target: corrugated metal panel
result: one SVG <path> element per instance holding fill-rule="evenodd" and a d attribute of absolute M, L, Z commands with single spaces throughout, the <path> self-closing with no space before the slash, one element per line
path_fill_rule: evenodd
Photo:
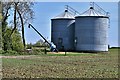
<path fill-rule="evenodd" d="M 75 36 L 77 39 L 77 44 L 75 46 L 77 51 L 108 51 L 108 23 L 109 25 L 108 21 L 108 17 L 100 17 L 102 16 L 96 17 L 93 16 L 85 17 L 78 16 L 77 18 L 76 16 L 75 22 L 76 20 L 75 25 Z"/>
<path fill-rule="evenodd" d="M 74 33 L 75 23 L 74 25 L 75 20 L 73 19 L 52 19 L 52 24 L 51 22 L 52 26 L 51 32 L 52 30 L 51 35 L 51 41 L 56 45 L 59 50 L 73 50 L 74 48 Z"/>

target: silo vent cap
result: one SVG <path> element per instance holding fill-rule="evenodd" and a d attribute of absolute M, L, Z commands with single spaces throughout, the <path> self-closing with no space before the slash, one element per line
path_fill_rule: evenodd
<path fill-rule="evenodd" d="M 65 12 L 68 12 L 68 10 L 65 10 Z"/>
<path fill-rule="evenodd" d="M 95 9 L 92 7 L 90 7 L 90 9 Z"/>

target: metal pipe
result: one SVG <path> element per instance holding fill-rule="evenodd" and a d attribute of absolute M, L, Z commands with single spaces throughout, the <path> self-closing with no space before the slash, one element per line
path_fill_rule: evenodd
<path fill-rule="evenodd" d="M 43 35 L 39 32 L 37 32 L 39 31 L 32 26 L 34 25 L 29 24 L 28 27 L 29 29 L 31 27 L 42 37 L 45 41 L 46 42 L 48 43 L 51 49 L 51 51 L 58 52 L 57 48 L 55 47 L 45 39 Z"/>
<path fill-rule="evenodd" d="M 31 27 L 42 37 L 45 41 L 46 42 L 49 44 L 50 47 L 51 45 L 42 35 L 42 34 L 37 31 L 39 30 L 37 30 L 30 24 L 28 25 L 29 29 Z"/>

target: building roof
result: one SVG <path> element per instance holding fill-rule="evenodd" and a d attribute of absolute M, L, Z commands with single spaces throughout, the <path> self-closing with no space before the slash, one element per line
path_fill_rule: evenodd
<path fill-rule="evenodd" d="M 80 16 L 105 16 L 107 15 L 100 12 L 101 11 L 96 10 L 92 7 L 90 7 L 87 11 L 83 12 Z"/>
<path fill-rule="evenodd" d="M 64 12 L 57 16 L 52 19 L 74 19 L 76 17 L 74 15 L 67 10 L 64 11 Z"/>

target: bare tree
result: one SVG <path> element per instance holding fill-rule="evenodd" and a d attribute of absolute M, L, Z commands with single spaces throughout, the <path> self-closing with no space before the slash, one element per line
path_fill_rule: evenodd
<path fill-rule="evenodd" d="M 13 13 L 14 11 L 14 17 L 13 22 L 14 26 L 11 32 L 11 36 L 12 35 L 14 31 L 18 28 L 20 28 L 22 32 L 22 38 L 24 47 L 25 49 L 25 41 L 24 28 L 27 23 L 29 23 L 29 21 L 33 20 L 34 12 L 32 9 L 32 8 L 34 4 L 33 2 L 7 2 L 9 3 L 5 3 L 3 7 L 3 15 L 4 13 L 3 17 L 4 15 L 3 23 L 6 21 L 9 15 L 7 14 L 9 14 L 9 10 L 10 10 L 14 9 Z"/>
<path fill-rule="evenodd" d="M 19 18 L 21 22 L 21 24 L 18 23 L 18 26 L 21 27 L 22 33 L 22 37 L 24 46 L 25 48 L 25 42 L 24 29 L 24 25 L 28 23 L 29 23 L 29 21 L 33 19 L 34 13 L 32 9 L 31 9 L 33 5 L 33 3 L 31 2 L 20 2 L 18 3 L 19 2 L 15 3 L 15 9 L 17 12 L 19 16 Z M 19 20 L 18 19 L 18 21 L 19 21 Z M 14 25 L 14 27 L 15 27 L 15 26 Z"/>

